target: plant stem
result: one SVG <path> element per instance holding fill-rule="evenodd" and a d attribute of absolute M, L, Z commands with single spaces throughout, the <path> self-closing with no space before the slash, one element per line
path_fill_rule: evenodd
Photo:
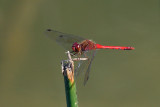
<path fill-rule="evenodd" d="M 69 51 L 68 54 L 67 52 L 69 60 L 65 61 L 62 61 L 62 72 L 64 77 L 65 89 L 66 97 L 67 107 L 78 107 L 78 103 L 76 91 L 76 83 L 74 81 L 74 63 L 71 58 Z"/>
<path fill-rule="evenodd" d="M 67 107 L 78 107 L 78 102 L 76 92 L 76 85 L 74 82 L 72 85 L 72 83 L 68 78 L 67 76 L 64 76 L 65 85 L 65 89 L 66 97 Z"/>

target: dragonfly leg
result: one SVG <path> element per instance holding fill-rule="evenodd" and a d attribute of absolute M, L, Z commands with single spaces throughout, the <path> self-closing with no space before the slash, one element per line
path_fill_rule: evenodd
<path fill-rule="evenodd" d="M 84 53 L 84 56 L 89 60 L 88 56 Z"/>
<path fill-rule="evenodd" d="M 72 52 L 71 50 L 70 55 L 76 57 L 76 55 L 77 53 L 73 51 Z M 66 53 L 68 53 L 67 51 Z"/>
<path fill-rule="evenodd" d="M 87 58 L 72 58 L 73 61 L 77 61 L 84 60 L 82 61 L 87 60 L 89 59 Z"/>

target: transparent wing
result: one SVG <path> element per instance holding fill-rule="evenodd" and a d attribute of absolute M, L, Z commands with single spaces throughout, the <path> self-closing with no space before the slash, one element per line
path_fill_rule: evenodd
<path fill-rule="evenodd" d="M 71 51 L 72 49 L 72 47 L 73 43 L 77 42 L 78 43 L 84 40 L 84 38 L 77 36 L 73 36 L 75 35 L 68 34 L 53 30 L 49 29 L 47 29 L 45 33 L 47 36 L 53 40 L 57 41 L 56 42 L 67 50 Z"/>
<path fill-rule="evenodd" d="M 96 53 L 96 52 L 95 48 L 94 50 L 89 51 L 89 53 L 87 51 L 87 55 L 88 54 L 90 54 L 89 59 L 87 64 L 88 66 L 86 71 L 85 71 L 84 84 L 84 86 L 87 82 L 89 78 L 89 75 L 92 62 Z"/>
<path fill-rule="evenodd" d="M 89 78 L 90 68 L 93 60 L 96 53 L 96 49 L 95 45 L 92 45 L 92 47 L 89 45 L 88 46 L 89 49 L 91 48 L 93 49 L 92 50 L 87 50 L 86 48 L 86 52 L 85 50 L 82 55 L 81 56 L 81 57 L 88 58 L 88 60 L 83 61 L 83 60 L 78 62 L 77 65 L 76 69 L 75 70 L 75 77 L 76 79 L 79 75 L 80 74 L 83 72 L 84 74 L 85 72 L 84 82 L 84 86 L 86 84 Z"/>
<path fill-rule="evenodd" d="M 75 80 L 76 80 L 78 76 L 82 73 L 86 73 L 84 71 L 86 70 L 88 66 L 88 61 L 90 60 L 82 60 L 78 61 L 75 61 Z M 80 57 L 83 58 L 87 58 L 82 54 Z M 79 57 L 78 54 L 77 57 Z"/>

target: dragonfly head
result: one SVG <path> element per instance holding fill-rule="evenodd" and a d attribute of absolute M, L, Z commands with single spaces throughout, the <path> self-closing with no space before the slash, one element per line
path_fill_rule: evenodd
<path fill-rule="evenodd" d="M 80 43 L 79 45 L 76 41 L 72 46 L 72 50 L 75 52 L 80 52 L 81 50 L 81 48 Z"/>

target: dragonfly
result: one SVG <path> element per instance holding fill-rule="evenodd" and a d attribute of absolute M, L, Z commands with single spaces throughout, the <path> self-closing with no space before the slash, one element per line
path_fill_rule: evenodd
<path fill-rule="evenodd" d="M 92 62 L 95 56 L 97 48 L 98 49 L 109 49 L 126 50 L 133 50 L 134 48 L 135 47 L 118 46 L 108 46 L 97 44 L 91 40 L 87 39 L 82 38 L 84 37 L 77 36 L 70 34 L 60 32 L 55 30 L 49 29 L 47 29 L 45 33 L 46 33 L 47 36 L 55 41 L 64 48 L 68 51 L 74 56 L 79 57 L 77 58 L 83 57 L 87 58 L 87 61 L 82 61 L 80 60 L 75 70 L 75 79 L 78 76 L 80 72 L 84 72 L 85 74 L 84 81 L 84 85 L 86 84 L 89 78 L 89 75 Z"/>

